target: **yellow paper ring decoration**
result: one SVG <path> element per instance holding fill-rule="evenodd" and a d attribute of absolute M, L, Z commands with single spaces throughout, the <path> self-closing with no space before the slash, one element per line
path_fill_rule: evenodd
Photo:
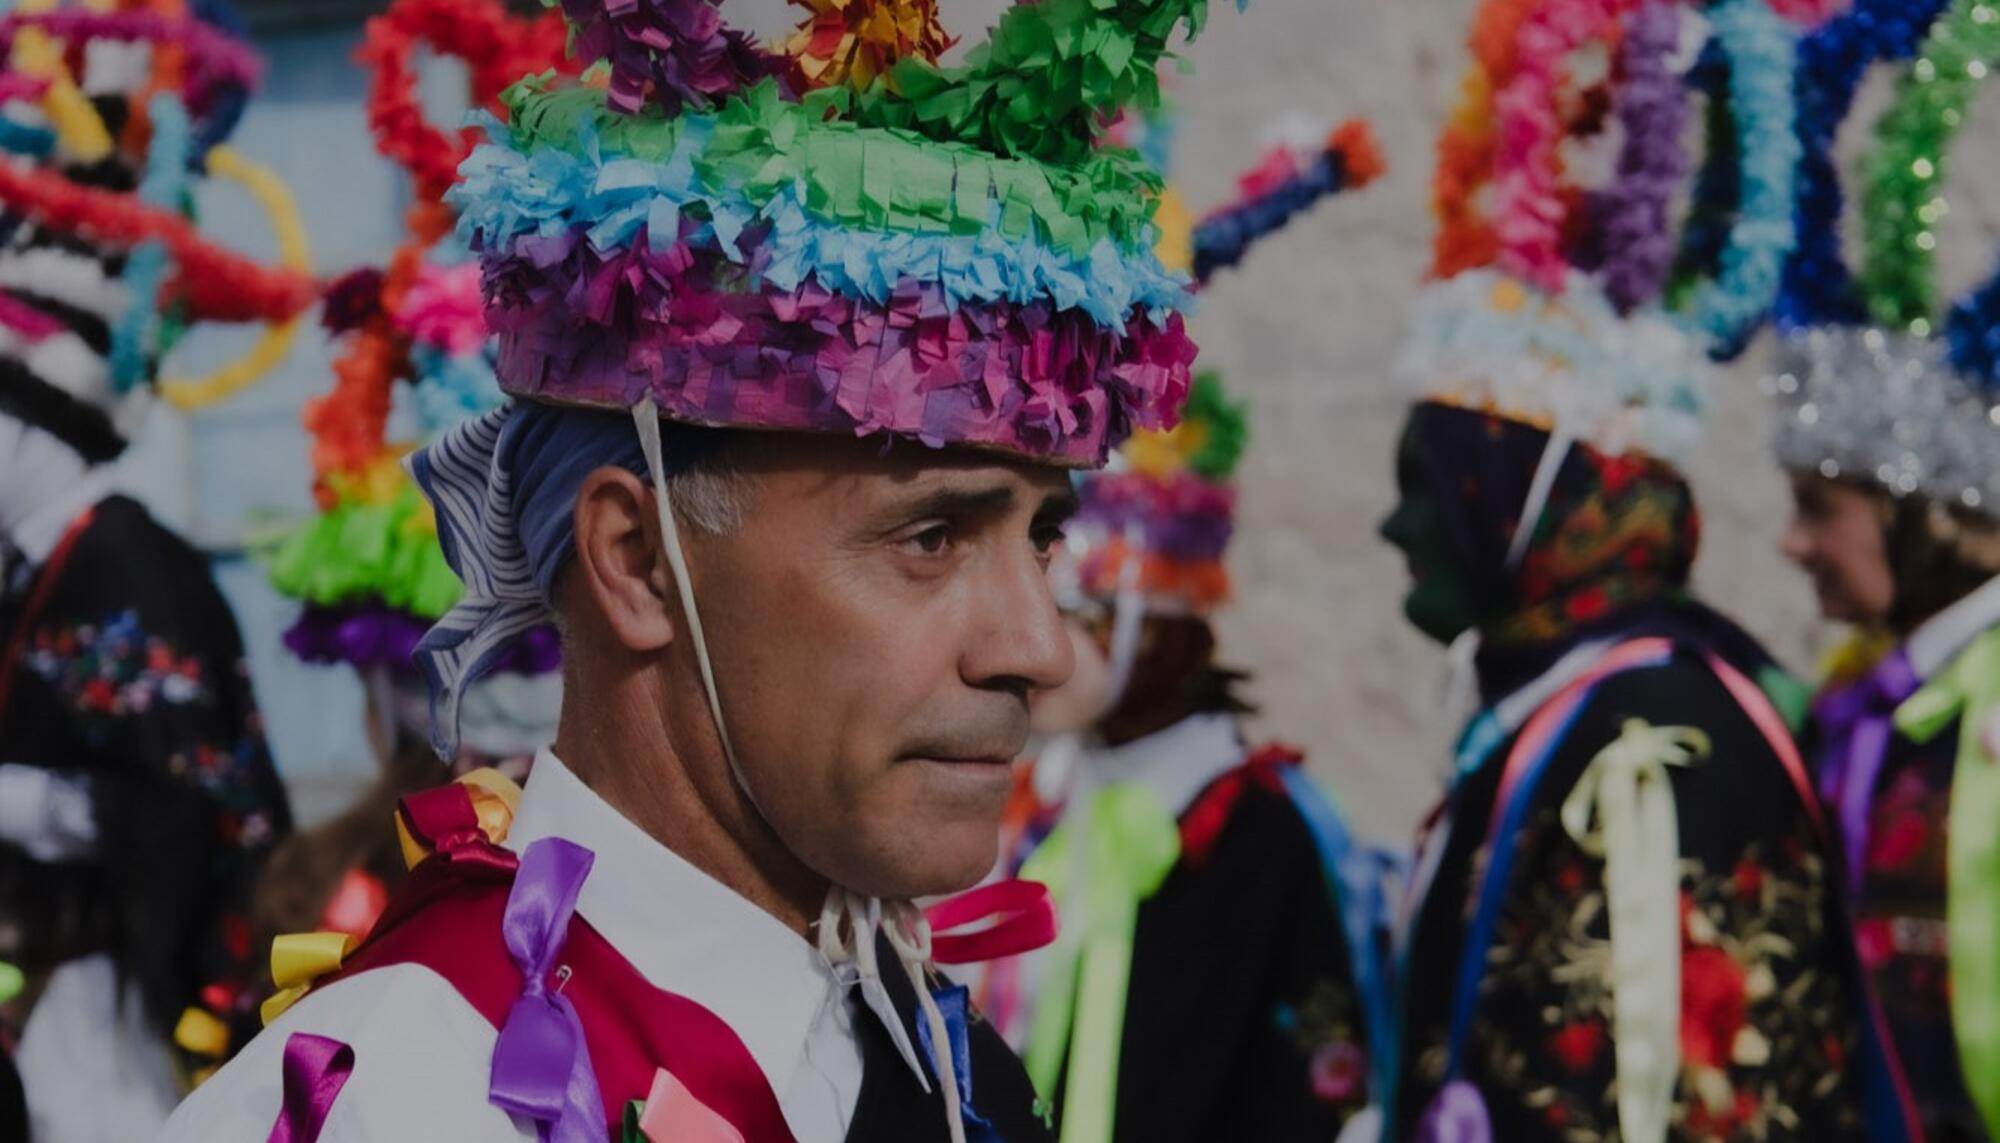
<path fill-rule="evenodd" d="M 213 148 L 207 157 L 210 175 L 241 184 L 267 215 L 277 237 L 280 264 L 305 276 L 311 273 L 310 247 L 294 196 L 274 173 L 225 145 Z M 247 388 L 275 368 L 289 352 L 304 319 L 302 314 L 275 326 L 269 326 L 247 353 L 200 379 L 163 379 L 159 389 L 166 400 L 179 409 L 190 411 L 211 406 Z"/>

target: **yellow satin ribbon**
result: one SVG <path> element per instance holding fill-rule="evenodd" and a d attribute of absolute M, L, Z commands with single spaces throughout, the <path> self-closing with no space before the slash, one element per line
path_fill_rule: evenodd
<path fill-rule="evenodd" d="M 1180 857 L 1178 821 L 1151 789 L 1133 782 L 1105 787 L 1091 797 L 1080 822 L 1066 819 L 1023 865 L 1022 877 L 1048 885 L 1052 895 L 1067 904 L 1077 892 L 1080 909 L 1065 908 L 1063 930 L 1033 1010 L 1026 1061 L 1030 1077 L 1043 1097 L 1053 1099 L 1066 1052 L 1068 1060 L 1060 1140 L 1064 1143 L 1109 1143 L 1112 1137 L 1118 1074 L 1137 914 L 1140 903 L 1156 893 Z M 1072 882 L 1072 871 L 1081 874 L 1081 884 Z"/>
<path fill-rule="evenodd" d="M 1656 727 L 1634 718 L 1623 723 L 1620 737 L 1602 749 L 1564 800 L 1560 813 L 1565 829 L 1586 854 L 1602 859 L 1611 937 L 1613 1028 L 1620 1135 L 1628 1143 L 1661 1143 L 1667 1137 L 1680 1065 L 1681 954 L 1678 814 L 1668 769 L 1700 761 L 1712 751 L 1708 735 L 1691 727 Z"/>
<path fill-rule="evenodd" d="M 190 1006 L 184 1010 L 175 1027 L 172 1040 L 185 1051 L 210 1059 L 218 1059 L 226 1053 L 229 1043 L 229 1029 L 223 1021 L 205 1008 Z"/>
<path fill-rule="evenodd" d="M 336 932 L 312 932 L 281 935 L 272 942 L 271 967 L 273 982 L 278 990 L 260 1006 L 260 1015 L 264 1024 L 268 1025 L 305 995 L 317 979 L 338 970 L 358 942 L 351 934 Z"/>
<path fill-rule="evenodd" d="M 307 276 L 311 271 L 310 244 L 293 195 L 275 173 L 226 146 L 216 146 L 207 155 L 209 175 L 240 184 L 265 212 L 277 237 L 280 264 Z M 252 384 L 281 364 L 294 342 L 305 318 L 301 315 L 268 327 L 248 352 L 205 377 L 165 379 L 159 384 L 160 392 L 168 402 L 185 411 L 197 410 L 220 402 Z"/>
<path fill-rule="evenodd" d="M 482 767 L 459 777 L 456 782 L 467 787 L 477 823 L 482 832 L 493 845 L 502 845 L 508 834 L 522 794 L 521 787 L 503 773 L 490 767 Z M 400 812 L 394 818 L 400 849 L 406 868 L 413 869 L 431 854 L 410 834 Z"/>
<path fill-rule="evenodd" d="M 1952 1028 L 1968 1092 L 1990 1136 L 2000 1137 L 2000 952 L 2000 828 L 2000 766 L 1983 741 L 1986 722 L 2000 715 L 2000 627 L 1983 633 L 1896 712 L 1897 727 L 1913 742 L 1924 745 L 1950 726 L 1957 726 L 1958 737 L 1947 822 L 1947 940 Z"/>

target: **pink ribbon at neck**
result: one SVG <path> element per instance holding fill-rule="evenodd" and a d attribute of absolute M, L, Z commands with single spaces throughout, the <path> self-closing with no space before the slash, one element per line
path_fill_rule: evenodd
<path fill-rule="evenodd" d="M 1058 927 L 1055 909 L 1047 887 L 1039 882 L 1010 879 L 994 882 L 935 903 L 925 911 L 933 930 L 932 946 L 933 958 L 940 965 L 962 965 L 1011 957 L 1047 946 L 1055 939 Z"/>

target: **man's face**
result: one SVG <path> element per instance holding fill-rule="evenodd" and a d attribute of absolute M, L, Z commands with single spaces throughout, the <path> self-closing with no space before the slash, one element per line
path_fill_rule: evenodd
<path fill-rule="evenodd" d="M 974 455 L 846 440 L 794 438 L 777 447 L 751 448 L 737 466 L 751 482 L 742 526 L 725 536 L 690 535 L 690 563 L 727 722 L 750 794 L 786 846 L 809 868 L 854 891 L 894 899 L 962 890 L 986 874 L 995 860 L 999 817 L 1011 786 L 1010 764 L 1026 745 L 1031 694 L 1062 685 L 1072 671 L 1072 644 L 1051 598 L 1045 565 L 1075 502 L 1063 472 Z"/>
<path fill-rule="evenodd" d="M 1794 512 L 1780 542 L 1781 552 L 1811 575 L 1823 615 L 1832 620 L 1862 625 L 1885 623 L 1895 602 L 1895 581 L 1888 559 L 1884 510 L 1879 497 L 1853 485 L 1812 474 L 1798 473 L 1792 477 Z"/>
<path fill-rule="evenodd" d="M 1446 521 L 1443 508 L 1426 473 L 1413 421 L 1407 424 L 1399 443 L 1396 464 L 1399 503 L 1380 526 L 1380 535 L 1404 554 L 1413 581 L 1403 603 L 1406 618 L 1421 632 L 1444 644 L 1476 625 L 1478 618 L 1473 596 Z"/>

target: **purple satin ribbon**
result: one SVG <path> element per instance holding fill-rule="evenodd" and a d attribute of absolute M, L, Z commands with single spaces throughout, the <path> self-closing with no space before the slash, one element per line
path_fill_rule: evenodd
<path fill-rule="evenodd" d="M 288 1036 L 282 1058 L 282 1107 L 267 1139 L 267 1143 L 316 1143 L 335 1101 L 353 1071 L 355 1056 L 350 1045 L 328 1037 L 300 1032 Z"/>
<path fill-rule="evenodd" d="M 1492 1143 L 1493 1133 L 1488 1111 L 1479 1090 L 1467 1081 L 1460 1079 L 1446 1083 L 1426 1109 L 1416 1132 L 1417 1143 Z"/>
<path fill-rule="evenodd" d="M 579 893 L 594 861 L 592 851 L 559 838 L 545 838 L 532 843 L 522 855 L 503 918 L 504 942 L 524 981 L 522 993 L 510 1010 L 495 1044 L 489 1086 L 489 1103 L 535 1122 L 541 1143 L 608 1143 L 607 1122 L 580 1018 L 560 989 L 549 990 L 549 977 L 556 969 Z"/>
<path fill-rule="evenodd" d="M 1866 676 L 1846 687 L 1820 697 L 1813 709 L 1824 731 L 1825 743 L 1821 758 L 1820 789 L 1823 799 L 1836 810 L 1843 838 L 1849 891 L 1858 892 L 1869 835 L 1869 811 L 1894 730 L 1895 710 L 1923 685 L 1905 649 L 1899 648 L 1881 660 Z"/>

